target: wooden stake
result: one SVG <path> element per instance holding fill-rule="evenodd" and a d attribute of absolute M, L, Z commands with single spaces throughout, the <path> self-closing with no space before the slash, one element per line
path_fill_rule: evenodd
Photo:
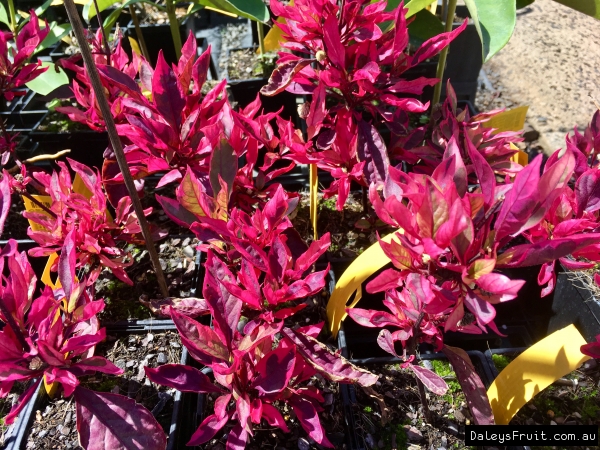
<path fill-rule="evenodd" d="M 73 0 L 64 0 L 65 7 L 74 32 L 79 43 L 86 69 L 91 81 L 96 98 L 106 125 L 107 132 L 127 189 L 131 198 L 142 232 L 157 278 L 161 292 L 164 298 L 169 297 L 165 278 L 160 265 L 157 252 L 153 242 L 139 197 L 125 157 L 122 145 L 113 120 L 110 107 L 105 95 L 101 81 L 88 44 L 84 34 L 84 29 L 78 14 Z"/>

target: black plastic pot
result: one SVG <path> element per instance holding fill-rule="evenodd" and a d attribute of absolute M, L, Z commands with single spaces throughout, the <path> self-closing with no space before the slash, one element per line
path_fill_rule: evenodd
<path fill-rule="evenodd" d="M 354 406 L 357 404 L 356 393 L 354 385 L 340 384 L 340 390 L 344 407 L 345 416 L 344 418 L 347 429 L 347 448 L 354 450 L 367 450 L 370 448 L 365 441 L 365 436 L 359 431 L 365 428 L 361 426 L 362 420 L 360 415 L 356 413 L 357 408 Z M 483 353 L 479 351 L 467 351 L 468 354 L 477 372 L 486 388 L 490 386 L 493 380 L 493 375 L 487 359 Z M 389 356 L 373 357 L 369 357 L 358 359 L 349 358 L 353 364 L 367 367 L 377 365 L 384 365 L 402 363 L 403 361 L 386 353 Z M 342 327 L 338 334 L 338 346 L 343 357 L 348 357 L 349 353 L 347 345 L 345 329 Z M 421 352 L 420 357 L 421 360 L 447 360 L 447 357 L 442 353 L 427 353 Z"/>
<path fill-rule="evenodd" d="M 31 91 L 23 99 L 21 103 L 11 115 L 8 122 L 14 124 L 14 131 L 21 132 L 27 132 L 32 130 L 33 128 L 47 112 L 45 104 L 35 92 Z"/>
<path fill-rule="evenodd" d="M 46 118 L 49 113 L 46 113 L 38 122 L 29 136 L 33 143 L 39 143 L 36 153 L 51 154 L 67 149 L 71 150 L 68 157 L 86 165 L 94 167 L 101 168 L 104 160 L 103 154 L 108 145 L 108 134 L 105 132 L 98 132 L 88 129 L 78 130 L 62 133 L 47 131 L 40 131 L 39 128 Z"/>
<path fill-rule="evenodd" d="M 570 279 L 569 271 L 563 269 L 558 272 L 556 286 L 551 305 L 551 315 L 548 326 L 547 333 L 550 334 L 571 324 L 574 324 L 588 342 L 594 342 L 597 335 L 600 335 L 600 302 L 589 289 L 585 287 L 578 281 Z"/>
<path fill-rule="evenodd" d="M 159 51 L 162 50 L 166 62 L 170 64 L 177 63 L 178 59 L 176 56 L 170 25 L 168 24 L 155 25 L 141 24 L 140 28 L 145 41 L 152 67 L 156 66 Z M 186 17 L 179 27 L 182 45 L 186 42 L 191 31 L 195 35 L 195 27 L 193 18 Z M 131 20 L 127 26 L 128 34 L 137 40 L 137 36 L 134 24 Z"/>
<path fill-rule="evenodd" d="M 255 78 L 244 80 L 239 80 L 231 79 L 227 73 L 226 77 L 234 99 L 237 103 L 239 107 L 244 107 L 254 101 L 259 93 L 260 89 L 268 83 L 268 77 L 264 78 Z M 276 112 L 283 108 L 281 117 L 287 120 L 291 119 L 295 120 L 297 116 L 297 96 L 286 91 L 272 97 L 260 95 L 261 104 L 265 112 Z M 247 50 L 256 51 L 256 47 L 233 48 L 228 51 L 228 57 L 232 52 Z"/>
<path fill-rule="evenodd" d="M 8 432 L 8 437 L 5 441 L 5 445 L 4 450 L 24 450 L 27 439 L 28 433 L 35 418 L 35 412 L 44 409 L 44 405 L 48 402 L 48 398 L 42 382 L 32 398 L 24 409 Z M 188 394 L 177 391 L 174 397 L 174 406 L 171 418 L 171 424 L 168 433 L 167 450 L 176 450 L 184 446 L 191 435 L 185 432 L 191 428 L 188 423 L 193 414 L 191 408 L 190 400 L 185 398 Z M 117 329 L 107 328 L 107 334 L 116 334 L 121 335 L 138 334 L 153 331 L 158 332 L 174 329 L 169 325 L 166 326 L 158 321 L 153 324 L 149 324 L 143 328 L 137 327 L 129 329 Z M 189 360 L 189 353 L 184 346 L 182 350 L 181 364 L 187 364 Z"/>

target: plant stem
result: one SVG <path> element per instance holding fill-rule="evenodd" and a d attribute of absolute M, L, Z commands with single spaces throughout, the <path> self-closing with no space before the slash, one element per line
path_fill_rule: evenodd
<path fill-rule="evenodd" d="M 29 346 L 26 341 L 20 328 L 17 324 L 14 318 L 8 309 L 5 305 L 3 300 L 0 299 L 0 309 L 7 323 L 13 331 L 19 342 L 22 346 L 24 350 L 28 350 Z"/>
<path fill-rule="evenodd" d="M 430 423 L 432 422 L 431 417 L 431 412 L 428 406 L 427 400 L 426 397 L 425 388 L 422 382 L 416 377 L 414 378 L 416 379 L 422 406 L 423 408 L 423 414 L 427 422 Z"/>
<path fill-rule="evenodd" d="M 178 61 L 180 59 L 182 46 L 181 37 L 179 29 L 179 25 L 176 16 L 175 8 L 173 0 L 166 0 L 166 6 L 168 18 L 174 45 L 175 47 L 176 57 Z"/>
<path fill-rule="evenodd" d="M 129 5 L 129 10 L 132 17 L 132 20 L 134 24 L 136 34 L 140 47 L 143 57 L 148 61 L 150 61 L 149 55 L 143 34 L 139 24 L 139 19 L 133 5 Z"/>
<path fill-rule="evenodd" d="M 106 98 L 102 84 L 88 44 L 84 36 L 84 30 L 73 0 L 64 0 L 68 16 L 78 41 L 81 45 L 81 51 L 85 66 L 92 85 L 99 108 L 104 119 L 108 135 L 126 186 L 133 204 L 134 208 L 156 275 L 163 297 L 168 297 L 168 289 L 149 228 L 145 218 L 143 207 L 141 203 L 125 157 L 121 141 L 118 135 L 109 104 Z"/>
<path fill-rule="evenodd" d="M 261 22 L 257 22 L 257 30 L 258 34 L 259 46 L 260 55 L 262 56 L 266 53 L 265 49 L 264 40 L 264 32 L 263 25 Z"/>
<path fill-rule="evenodd" d="M 432 113 L 433 111 L 433 106 L 437 104 L 440 100 L 443 80 L 443 76 L 446 62 L 449 45 L 447 45 L 440 54 L 436 72 L 436 76 L 440 81 L 435 86 L 432 103 Z M 457 0 L 449 0 L 446 17 L 445 26 L 445 32 L 450 32 L 452 29 L 454 18 L 457 2 Z"/>
<path fill-rule="evenodd" d="M 16 40 L 17 34 L 16 11 L 14 4 L 14 0 L 8 0 L 11 29 L 12 34 L 13 32 L 13 36 Z"/>
<path fill-rule="evenodd" d="M 363 214 L 367 214 L 368 210 L 368 201 L 367 188 L 364 186 L 362 186 L 362 200 Z"/>
<path fill-rule="evenodd" d="M 105 53 L 107 60 L 107 65 L 111 65 L 110 61 L 111 53 L 108 40 L 107 38 L 105 29 L 104 29 L 98 5 L 97 0 L 93 0 L 94 5 L 98 22 L 101 32 L 103 38 L 104 48 Z"/>

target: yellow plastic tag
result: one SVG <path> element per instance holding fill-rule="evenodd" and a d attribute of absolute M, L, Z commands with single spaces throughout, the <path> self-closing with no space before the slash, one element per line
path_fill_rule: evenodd
<path fill-rule="evenodd" d="M 523 106 L 504 111 L 494 116 L 482 125 L 488 128 L 495 128 L 494 134 L 507 131 L 518 131 L 524 128 L 528 106 Z"/>
<path fill-rule="evenodd" d="M 310 164 L 309 169 L 310 202 L 310 216 L 311 222 L 313 229 L 314 239 L 317 240 L 318 238 L 317 222 L 318 214 L 318 183 L 317 164 Z"/>
<path fill-rule="evenodd" d="M 22 197 L 24 202 L 25 210 L 29 212 L 33 212 L 42 213 L 48 215 L 45 211 L 36 204 L 26 197 Z M 51 197 L 47 196 L 37 195 L 30 195 L 37 201 L 45 206 L 50 209 L 51 205 Z M 33 231 L 47 231 L 46 228 L 29 219 L 28 218 L 29 225 Z"/>
<path fill-rule="evenodd" d="M 46 375 L 44 373 L 43 380 L 44 386 L 49 397 L 52 398 L 56 395 L 58 387 L 59 387 L 59 383 L 55 382 L 48 384 L 46 379 Z"/>
<path fill-rule="evenodd" d="M 51 268 L 56 260 L 60 256 L 55 252 L 48 257 L 48 260 L 40 279 L 45 285 L 50 287 L 54 290 L 60 288 L 61 286 L 60 280 L 56 276 L 56 281 L 53 281 L 51 277 Z"/>
<path fill-rule="evenodd" d="M 510 148 L 514 150 L 515 150 L 519 151 L 511 157 L 511 161 L 521 165 L 522 166 L 526 166 L 528 163 L 528 154 L 525 152 L 520 150 L 517 146 L 512 143 L 510 143 Z"/>
<path fill-rule="evenodd" d="M 278 51 L 281 47 L 281 42 L 285 40 L 283 37 L 283 31 L 278 26 L 273 26 L 269 31 L 264 38 L 264 48 L 266 52 L 274 52 Z M 285 23 L 285 18 L 281 17 L 276 20 L 280 23 Z M 294 4 L 293 0 L 291 0 L 287 6 L 293 6 Z M 261 50 L 257 49 L 257 54 Z"/>
<path fill-rule="evenodd" d="M 368 277 L 391 261 L 383 251 L 379 243 L 380 242 L 376 242 L 356 258 L 346 270 L 338 281 L 327 305 L 327 314 L 330 326 L 330 330 L 333 336 L 337 336 L 341 323 L 347 315 L 346 308 L 353 308 L 362 297 L 362 285 Z M 391 242 L 395 234 L 391 233 L 380 240 L 387 243 Z M 347 303 L 351 297 L 355 293 L 354 298 L 350 304 Z"/>
<path fill-rule="evenodd" d="M 526 350 L 508 365 L 499 375 L 489 388 L 487 392 L 497 425 L 507 425 L 514 415 L 533 397 L 555 381 L 575 370 L 584 362 L 591 358 L 580 353 L 580 347 L 587 343 L 573 324 L 551 334 Z"/>

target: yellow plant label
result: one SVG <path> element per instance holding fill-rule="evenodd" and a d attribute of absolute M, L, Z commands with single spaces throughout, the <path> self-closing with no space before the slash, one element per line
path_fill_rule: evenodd
<path fill-rule="evenodd" d="M 57 392 L 59 385 L 59 383 L 55 382 L 49 384 L 46 379 L 46 375 L 44 373 L 43 380 L 44 386 L 47 393 L 50 398 L 54 398 Z"/>
<path fill-rule="evenodd" d="M 338 281 L 327 305 L 327 313 L 331 333 L 335 337 L 340 329 L 341 323 L 347 315 L 346 308 L 353 308 L 359 301 L 362 297 L 362 284 L 366 281 L 368 277 L 387 264 L 391 262 L 377 241 L 356 258 L 350 265 L 342 275 Z M 393 240 L 394 232 L 381 239 L 388 244 Z"/>
<path fill-rule="evenodd" d="M 557 380 L 575 370 L 584 362 L 591 358 L 580 353 L 580 347 L 587 343 L 573 324 L 551 334 L 526 350 L 508 365 L 499 375 L 489 388 L 487 392 L 497 425 L 506 425 L 521 408 L 538 393 Z"/>
<path fill-rule="evenodd" d="M 318 215 L 318 183 L 317 164 L 310 164 L 309 169 L 310 202 L 310 218 L 313 229 L 314 240 L 318 239 L 317 221 Z"/>
<path fill-rule="evenodd" d="M 524 127 L 528 106 L 519 107 L 504 111 L 494 116 L 482 125 L 488 128 L 492 128 L 496 129 L 494 134 L 507 131 L 521 131 Z"/>
<path fill-rule="evenodd" d="M 283 35 L 283 31 L 278 26 L 273 26 L 269 31 L 264 38 L 264 47 L 266 52 L 274 52 L 278 51 L 281 47 L 281 42 L 285 41 Z M 282 23 L 286 22 L 284 18 L 281 17 L 277 19 L 277 22 Z M 293 0 L 291 0 L 287 6 L 293 6 L 294 4 Z M 261 50 L 257 49 L 257 54 Z"/>
<path fill-rule="evenodd" d="M 26 197 L 22 197 L 26 211 L 40 213 L 48 215 L 41 207 Z M 47 196 L 39 195 L 31 195 L 32 199 L 33 198 L 46 207 L 50 210 L 51 204 L 51 197 Z M 46 228 L 33 221 L 28 218 L 29 225 L 33 231 L 47 231 Z"/>
<path fill-rule="evenodd" d="M 61 282 L 56 275 L 56 281 L 52 281 L 52 274 L 51 269 L 54 263 L 59 257 L 58 253 L 55 252 L 49 256 L 45 267 L 41 277 L 41 281 L 47 286 L 51 287 L 53 290 L 61 287 Z"/>
<path fill-rule="evenodd" d="M 510 143 L 510 148 L 514 150 L 515 150 L 519 151 L 511 157 L 511 161 L 521 165 L 522 166 L 526 166 L 528 163 L 528 154 L 525 152 L 520 150 L 517 146 L 512 143 Z"/>

